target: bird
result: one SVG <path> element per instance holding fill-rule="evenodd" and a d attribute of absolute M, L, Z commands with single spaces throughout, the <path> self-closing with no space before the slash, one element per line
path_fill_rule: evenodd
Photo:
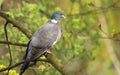
<path fill-rule="evenodd" d="M 60 39 L 61 33 L 61 25 L 60 20 L 61 18 L 65 18 L 64 14 L 60 11 L 55 11 L 52 15 L 49 21 L 41 26 L 33 35 L 28 43 L 28 44 L 24 58 L 24 62 L 21 68 L 20 74 L 18 75 L 22 75 L 28 67 L 31 61 L 35 61 L 42 55 L 43 55 L 48 52 L 51 47 L 56 44 L 56 42 Z"/>

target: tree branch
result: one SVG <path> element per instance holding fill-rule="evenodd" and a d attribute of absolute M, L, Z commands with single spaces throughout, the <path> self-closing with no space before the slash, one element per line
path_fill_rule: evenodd
<path fill-rule="evenodd" d="M 0 69 L 0 72 L 7 71 L 5 70 L 13 69 L 13 68 L 18 66 L 24 63 L 24 61 L 21 61 L 11 66 L 6 68 Z M 40 59 L 36 61 L 41 61 L 48 62 L 46 59 L 42 60 L 44 59 Z M 29 65 L 29 67 L 34 65 L 34 63 L 33 63 Z"/>
<path fill-rule="evenodd" d="M 49 54 L 48 53 L 47 58 L 49 62 L 50 63 L 63 75 L 70 75 L 68 71 L 67 73 L 67 69 L 62 65 L 64 64 L 62 64 L 58 61 L 58 57 L 57 59 L 54 55 L 50 54 Z"/>
<path fill-rule="evenodd" d="M 0 41 L 0 44 L 7 44 L 11 45 L 20 46 L 27 47 L 27 44 L 19 43 L 15 43 L 8 41 Z"/>
<path fill-rule="evenodd" d="M 27 32 L 26 34 L 26 31 L 29 31 L 25 28 L 24 28 L 22 24 L 21 24 L 17 21 L 13 19 L 6 14 L 4 12 L 0 11 L 0 16 L 4 18 L 4 20 L 5 18 L 7 22 L 8 21 L 10 23 L 14 25 L 14 27 L 16 27 L 29 38 L 32 36 L 31 34 Z"/>

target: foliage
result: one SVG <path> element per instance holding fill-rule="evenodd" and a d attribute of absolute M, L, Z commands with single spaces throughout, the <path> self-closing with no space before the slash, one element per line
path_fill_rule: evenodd
<path fill-rule="evenodd" d="M 119 23 L 116 18 L 120 18 L 119 11 L 111 11 L 110 8 L 104 9 L 111 4 L 112 4 L 112 2 L 108 0 L 101 0 L 104 7 L 96 7 L 95 2 L 96 1 L 88 0 L 66 0 L 62 2 L 61 1 L 61 0 L 52 1 L 46 0 L 33 0 L 35 1 L 31 2 L 22 1 L 22 3 L 17 5 L 17 6 L 13 4 L 11 6 L 17 8 L 10 9 L 10 10 L 6 12 L 12 18 L 17 20 L 22 24 L 24 28 L 27 28 L 29 33 L 33 34 L 42 24 L 46 23 L 49 19 L 48 14 L 52 14 L 55 10 L 62 10 L 68 18 L 64 20 L 61 20 L 62 26 L 62 36 L 60 40 L 56 45 L 52 47 L 53 52 L 58 58 L 59 62 L 63 63 L 70 71 L 71 72 L 73 71 L 78 74 L 75 75 L 85 75 L 83 74 L 90 75 L 102 75 L 100 74 L 109 75 L 113 75 L 117 74 L 113 66 L 110 58 L 107 51 L 106 47 L 104 43 L 104 37 L 100 36 L 103 34 L 107 34 L 100 30 L 99 26 L 100 20 L 99 22 L 98 14 L 102 14 L 98 10 L 103 8 L 103 10 L 105 17 L 107 21 L 107 25 L 110 35 L 107 37 L 111 36 L 110 37 L 115 36 L 115 38 L 119 38 L 119 26 L 118 28 Z M 7 28 L 8 33 L 10 41 L 20 43 L 28 43 L 29 39 L 16 28 L 10 24 Z M 43 62 L 39 62 L 37 65 L 33 67 L 38 75 L 60 75 L 60 73 L 48 63 Z M 21 47 L 11 46 L 11 48 L 13 56 L 13 64 L 19 61 L 21 61 L 26 49 L 25 47 Z M 4 56 L 0 57 L 0 63 L 4 64 L 5 66 L 1 65 L 0 64 L 0 68 L 5 68 L 8 64 L 9 63 L 4 63 L 9 61 L 9 56 L 7 52 L 6 52 Z M 0 33 L 0 40 L 5 40 L 4 36 L 4 32 L 2 24 L 0 27 L 1 32 Z M 68 5 L 69 7 L 65 9 L 63 3 L 69 1 Z M 11 75 L 13 74 L 11 73 L 15 73 L 17 74 L 15 70 L 10 70 Z M 77 71 L 83 68 L 83 72 L 79 72 Z M 41 59 L 46 59 L 45 57 L 41 57 Z M 45 12 L 40 12 L 40 10 L 42 10 Z M 105 35 L 105 38 L 110 39 L 106 37 Z M 119 46 L 116 47 L 119 49 Z M 6 48 L 5 44 L 4 47 Z M 115 42 L 114 39 L 113 42 Z M 70 11 L 65 11 L 68 10 Z"/>
<path fill-rule="evenodd" d="M 11 70 L 13 69 L 9 70 L 9 74 L 7 75 L 20 75 L 15 71 L 17 70 Z M 4 65 L 0 65 L 0 69 L 6 68 Z M 5 71 L 2 73 L 3 75 L 7 74 L 7 71 Z"/>

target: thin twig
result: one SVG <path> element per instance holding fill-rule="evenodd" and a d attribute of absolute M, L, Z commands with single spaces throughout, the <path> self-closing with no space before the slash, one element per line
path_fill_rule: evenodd
<path fill-rule="evenodd" d="M 50 18 L 51 16 L 47 13 L 44 11 L 40 9 L 39 12 L 43 14 L 47 17 Z"/>
<path fill-rule="evenodd" d="M 9 70 L 17 66 L 18 66 L 24 62 L 22 61 L 17 63 L 16 64 L 6 68 L 0 69 L 0 72 L 7 71 L 5 70 Z"/>
<path fill-rule="evenodd" d="M 20 43 L 15 43 L 8 41 L 0 41 L 0 44 L 7 44 L 11 45 L 20 46 L 26 47 L 27 45 L 28 44 Z"/>
<path fill-rule="evenodd" d="M 10 59 L 9 62 L 10 62 L 8 66 L 9 68 L 12 64 L 12 55 L 11 51 L 10 46 L 11 45 L 7 44 L 9 52 Z M 4 29 L 5 33 L 6 41 L 10 41 L 8 39 L 7 29 L 6 28 L 9 22 L 7 20 L 4 26 Z M 7 75 L 9 74 L 9 70 L 11 69 L 8 69 L 8 71 Z"/>
<path fill-rule="evenodd" d="M 24 63 L 24 61 L 21 61 L 11 66 L 6 68 L 0 69 L 0 73 L 1 72 L 12 69 L 15 67 L 16 67 Z M 44 59 L 40 59 L 36 61 L 40 61 L 49 62 L 48 60 Z M 34 63 L 33 63 L 29 65 L 29 67 L 34 65 Z"/>
<path fill-rule="evenodd" d="M 104 12 L 107 11 L 111 9 L 112 10 L 113 9 L 117 9 L 115 8 L 120 9 L 120 7 L 114 6 L 117 5 L 120 1 L 120 0 L 117 0 L 117 1 L 105 7 L 106 6 L 102 7 L 95 7 L 98 9 L 89 10 L 84 12 L 84 11 L 78 14 L 74 14 L 75 17 L 76 16 L 83 15 L 81 16 L 85 15 L 83 16 L 87 15 L 92 14 L 98 14 L 102 12 L 100 11 Z M 70 16 L 74 16 L 72 14 L 67 15 Z M 101 9 L 101 11 L 98 10 Z"/>

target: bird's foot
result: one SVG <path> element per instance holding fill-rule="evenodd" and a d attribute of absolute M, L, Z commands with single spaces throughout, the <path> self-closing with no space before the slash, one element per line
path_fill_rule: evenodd
<path fill-rule="evenodd" d="M 51 50 L 47 50 L 45 54 L 45 56 L 46 58 L 48 54 L 52 54 Z"/>
<path fill-rule="evenodd" d="M 50 54 L 53 52 L 50 50 L 49 50 L 45 53 Z"/>

